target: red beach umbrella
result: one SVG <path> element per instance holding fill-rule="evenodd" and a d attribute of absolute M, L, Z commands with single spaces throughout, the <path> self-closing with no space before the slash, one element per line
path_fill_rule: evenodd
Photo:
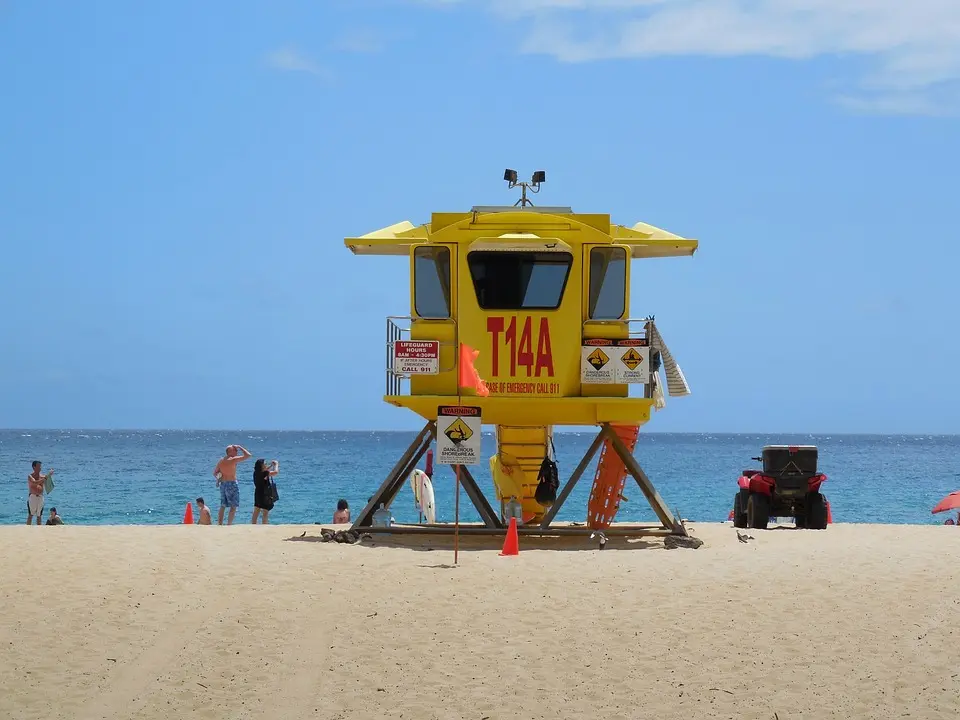
<path fill-rule="evenodd" d="M 941 500 L 932 510 L 932 514 L 956 510 L 960 509 L 960 491 L 954 491 Z"/>

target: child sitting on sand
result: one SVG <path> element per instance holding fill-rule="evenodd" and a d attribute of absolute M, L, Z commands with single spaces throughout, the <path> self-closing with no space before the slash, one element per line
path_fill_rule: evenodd
<path fill-rule="evenodd" d="M 351 518 L 348 503 L 345 499 L 340 499 L 337 505 L 337 509 L 333 517 L 333 524 L 342 524 L 349 523 Z"/>
<path fill-rule="evenodd" d="M 198 509 L 198 518 L 197 523 L 200 525 L 212 525 L 212 519 L 210 511 L 202 497 L 197 497 L 196 502 Z"/>

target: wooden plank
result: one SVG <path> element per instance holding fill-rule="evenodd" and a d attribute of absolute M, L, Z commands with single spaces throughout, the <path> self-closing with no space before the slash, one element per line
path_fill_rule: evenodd
<path fill-rule="evenodd" d="M 435 439 L 432 433 L 422 442 L 421 446 L 398 475 L 393 485 L 383 497 L 381 501 L 389 508 L 399 493 L 406 485 L 409 477 L 429 448 Z"/>
<path fill-rule="evenodd" d="M 487 528 L 497 529 L 506 527 L 500 521 L 495 512 L 480 489 L 467 467 L 460 465 L 460 480 L 471 501 L 479 514 Z M 456 466 L 450 465 L 451 469 L 456 473 Z"/>
<path fill-rule="evenodd" d="M 429 438 L 431 443 L 435 435 L 435 425 L 434 421 L 428 421 L 424 427 L 394 466 L 381 485 L 357 517 L 350 529 L 356 530 L 371 524 L 373 512 L 379 507 L 380 503 L 388 504 L 385 497 L 393 491 L 390 501 L 396 496 L 396 491 L 397 478 L 405 479 L 409 472 L 402 474 L 409 465 L 412 457 L 416 456 L 416 463 L 426 451 L 425 438 Z"/>
<path fill-rule="evenodd" d="M 687 535 L 687 531 L 681 522 L 676 519 L 633 455 L 626 447 L 609 424 L 604 423 L 602 431 L 611 442 L 615 450 L 627 469 L 636 481 L 651 507 L 666 528 L 671 529 L 673 534 L 682 535 Z"/>
<path fill-rule="evenodd" d="M 581 536 L 588 537 L 592 534 L 602 534 L 608 537 L 642 537 L 646 536 L 659 537 L 677 534 L 661 526 L 646 525 L 626 526 L 616 526 L 603 530 L 593 530 L 586 527 L 560 527 L 554 526 L 545 530 L 537 526 L 528 527 L 522 526 L 518 527 L 518 534 L 526 536 L 539 537 Z M 415 525 L 393 525 L 388 528 L 377 527 L 361 528 L 362 532 L 380 535 L 423 535 L 454 536 L 454 524 Z M 460 525 L 459 531 L 461 535 L 494 536 L 503 536 L 506 528 L 493 528 L 476 525 Z"/>

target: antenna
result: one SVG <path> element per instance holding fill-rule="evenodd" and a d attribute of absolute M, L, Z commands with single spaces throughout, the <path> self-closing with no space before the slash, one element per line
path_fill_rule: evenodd
<path fill-rule="evenodd" d="M 521 198 L 513 205 L 522 207 L 533 206 L 533 202 L 527 198 L 527 192 L 528 188 L 535 194 L 539 192 L 541 184 L 546 181 L 546 175 L 545 171 L 539 170 L 534 172 L 530 181 L 518 182 L 518 175 L 516 170 L 506 169 L 504 172 L 504 181 L 509 182 L 509 190 L 519 185 L 522 190 Z"/>

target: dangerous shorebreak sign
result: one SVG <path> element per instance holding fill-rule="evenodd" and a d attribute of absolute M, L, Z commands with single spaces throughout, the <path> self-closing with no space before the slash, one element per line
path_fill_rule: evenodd
<path fill-rule="evenodd" d="M 460 465 L 480 465 L 481 435 L 481 408 L 472 406 L 439 406 L 437 416 L 437 464 Z"/>
<path fill-rule="evenodd" d="M 590 340 L 581 347 L 581 384 L 646 384 L 650 382 L 650 348 L 645 339 L 622 339 L 620 340 Z"/>
<path fill-rule="evenodd" d="M 393 373 L 400 375 L 434 375 L 439 373 L 440 341 L 426 341 L 396 340 L 393 347 Z"/>

